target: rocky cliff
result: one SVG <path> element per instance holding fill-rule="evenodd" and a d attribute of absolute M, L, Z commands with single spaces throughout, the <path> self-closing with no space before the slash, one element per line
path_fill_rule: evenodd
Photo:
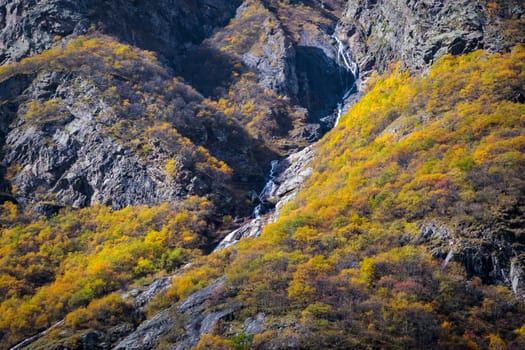
<path fill-rule="evenodd" d="M 0 139 L 5 146 L 3 155 L 4 197 L 25 205 L 32 204 L 41 213 L 52 213 L 62 206 L 82 207 L 100 202 L 118 208 L 133 204 L 156 204 L 193 194 L 214 196 L 225 212 L 247 214 L 242 207 L 247 193 L 262 186 L 269 161 L 319 138 L 334 121 L 330 118 L 343 95 L 351 88 L 354 76 L 340 60 L 331 35 L 343 6 L 334 0 L 326 9 L 315 3 L 304 5 L 255 1 L 239 2 L 205 1 L 201 2 L 157 2 L 154 7 L 144 3 L 46 1 L 37 5 L 29 1 L 11 1 L 1 5 L 0 49 L 3 63 L 8 64 L 2 83 L 2 106 L 4 114 Z M 71 40 L 100 37 L 101 33 L 112 35 L 114 39 L 157 54 L 160 76 L 146 78 L 121 75 L 119 59 L 128 60 L 126 69 L 143 64 L 151 58 L 125 57 L 124 53 L 106 53 L 113 66 L 101 63 L 94 49 L 85 48 L 84 63 L 75 62 Z M 144 139 L 143 133 L 159 127 L 152 119 L 162 120 L 153 110 L 172 111 L 163 119 L 178 133 L 193 144 L 193 156 L 182 155 L 181 138 L 169 144 Z M 234 171 L 228 185 L 210 182 L 211 178 L 195 169 L 200 160 L 183 158 L 206 158 L 200 146 Z M 179 89 L 167 104 L 152 95 L 149 99 L 138 95 L 162 93 L 149 91 L 159 78 L 166 85 L 170 75 L 180 75 Z M 285 16 L 300 20 L 309 15 L 307 27 L 286 24 Z M 73 70 L 73 65 L 93 66 L 98 59 L 99 71 Z M 53 113 L 43 122 L 36 122 L 27 114 Z M 115 110 L 115 91 L 117 100 L 126 107 Z M 55 65 L 55 58 L 70 61 L 64 65 Z M 18 60 L 27 56 L 32 57 L 27 66 Z M 167 165 L 179 174 L 173 177 L 166 169 Z M 49 53 L 64 47 L 62 54 Z M 237 127 L 220 127 L 223 122 Z"/>
<path fill-rule="evenodd" d="M 367 75 L 374 70 L 385 71 L 393 61 L 401 61 L 404 67 L 414 70 L 421 70 L 445 54 L 457 55 L 479 49 L 485 49 L 491 51 L 505 51 L 525 39 L 523 35 L 525 27 L 523 18 L 525 14 L 522 1 L 450 1 L 446 0 L 430 1 L 381 1 L 358 0 L 349 2 L 337 30 L 338 34 L 348 42 L 350 52 L 357 62 L 363 74 Z"/>
<path fill-rule="evenodd" d="M 187 46 L 198 43 L 211 34 L 215 28 L 225 25 L 234 14 L 241 1 L 224 1 L 216 0 L 182 1 L 171 0 L 151 2 L 143 1 L 109 1 L 87 0 L 83 1 L 51 0 L 47 1 L 19 0 L 14 1 L 4 0 L 0 5 L 0 62 L 11 62 L 52 47 L 54 42 L 65 36 L 84 34 L 91 27 L 95 27 L 126 42 L 144 49 L 160 53 L 168 64 L 174 65 L 177 57 Z"/>

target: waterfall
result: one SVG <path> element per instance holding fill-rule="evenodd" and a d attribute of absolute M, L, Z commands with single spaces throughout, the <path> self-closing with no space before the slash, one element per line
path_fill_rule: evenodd
<path fill-rule="evenodd" d="M 345 91 L 340 103 L 338 103 L 336 113 L 336 119 L 334 123 L 334 127 L 337 126 L 343 113 L 344 106 L 344 102 L 357 87 L 358 69 L 357 63 L 353 61 L 347 48 L 343 42 L 339 38 L 335 33 L 332 37 L 336 42 L 337 46 L 337 53 L 336 58 L 338 63 L 342 65 L 346 71 L 351 73 L 353 76 L 353 81 L 352 85 L 348 87 L 348 83 L 343 82 L 344 87 Z"/>
<path fill-rule="evenodd" d="M 232 231 L 225 237 L 221 241 L 214 249 L 216 251 L 230 246 L 234 244 L 244 237 L 253 237 L 259 235 L 265 223 L 269 222 L 269 218 L 264 218 L 263 215 L 273 208 L 273 203 L 270 208 L 269 199 L 273 197 L 278 186 L 276 183 L 276 179 L 279 174 L 278 173 L 279 160 L 272 160 L 267 182 L 261 191 L 257 196 L 259 203 L 253 210 L 251 219 L 240 227 Z"/>
<path fill-rule="evenodd" d="M 343 105 L 340 101 L 337 106 L 337 110 L 336 119 L 334 125 L 334 127 L 338 125 L 341 117 L 343 113 Z"/>
<path fill-rule="evenodd" d="M 343 42 L 334 34 L 332 36 L 335 40 L 338 46 L 337 51 L 337 58 L 339 62 L 342 62 L 346 70 L 351 72 L 354 76 L 357 79 L 358 69 L 357 63 L 353 61 L 350 55 Z"/>
<path fill-rule="evenodd" d="M 444 261 L 443 266 L 444 267 L 446 267 L 451 260 L 454 256 L 454 251 L 452 250 L 450 250 L 447 255 Z"/>
<path fill-rule="evenodd" d="M 271 198 L 277 186 L 275 182 L 276 176 L 276 171 L 279 161 L 274 159 L 271 163 L 271 168 L 269 173 L 268 180 L 263 188 L 257 197 L 258 197 L 260 203 L 255 207 L 252 214 L 254 218 L 258 218 L 264 213 L 265 205 L 264 203 L 267 202 L 267 199 Z"/>
<path fill-rule="evenodd" d="M 281 177 L 283 173 L 298 171 L 291 160 L 309 149 L 309 146 L 301 151 L 296 152 L 281 162 L 277 160 L 272 160 L 267 182 L 260 193 L 255 196 L 259 203 L 255 207 L 252 213 L 252 217 L 239 227 L 228 233 L 214 249 L 216 251 L 233 245 L 244 237 L 255 237 L 259 235 L 266 224 L 276 219 L 280 202 L 276 206 L 277 210 L 274 211 L 274 199 L 283 200 L 283 194 L 293 193 L 310 174 L 310 168 L 302 170 L 295 176 L 303 180 L 293 179 L 293 185 L 283 185 Z M 336 58 L 341 76 L 341 82 L 343 94 L 337 108 L 332 115 L 326 117 L 331 118 L 336 117 L 333 127 L 337 125 L 345 109 L 345 103 L 352 93 L 357 90 L 358 66 L 352 59 L 345 44 L 334 34 L 333 37 L 337 45 L 336 50 Z M 352 81 L 350 84 L 349 75 L 352 74 Z M 283 191 L 280 186 L 288 188 Z"/>

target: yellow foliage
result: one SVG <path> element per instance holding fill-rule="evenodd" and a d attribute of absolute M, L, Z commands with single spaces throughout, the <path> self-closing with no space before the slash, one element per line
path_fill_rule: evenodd
<path fill-rule="evenodd" d="M 226 269 L 229 282 L 237 292 L 236 301 L 243 305 L 243 315 L 253 315 L 260 311 L 284 321 L 287 316 L 300 321 L 302 335 L 310 341 L 328 344 L 351 348 L 387 345 L 394 348 L 421 348 L 435 342 L 444 348 L 483 348 L 490 344 L 495 349 L 506 343 L 501 334 L 490 334 L 486 325 L 490 322 L 519 334 L 523 323 L 522 307 L 508 299 L 507 292 L 480 285 L 465 285 L 462 269 L 451 261 L 445 268 L 420 244 L 419 226 L 423 222 L 445 220 L 451 228 L 493 224 L 495 212 L 511 203 L 517 203 L 523 191 L 525 110 L 522 103 L 514 100 L 517 95 L 524 94 L 524 49 L 518 46 L 511 53 L 490 55 L 481 51 L 458 57 L 447 56 L 435 64 L 427 75 L 415 78 L 395 67 L 383 77 L 374 77 L 367 93 L 341 120 L 340 124 L 321 141 L 317 149 L 319 161 L 313 164 L 314 173 L 294 200 L 281 210 L 278 222 L 267 225 L 260 238 L 243 240 L 234 248 L 222 253 L 230 259 L 220 267 Z M 208 260 L 203 260 L 202 265 L 177 278 L 170 292 L 178 299 L 196 290 L 202 280 L 193 278 L 201 270 L 215 266 Z M 285 333 L 274 331 L 255 336 L 255 343 L 264 346 Z M 496 317 L 503 304 L 510 305 L 508 311 L 514 319 Z M 217 275 L 203 274 L 204 285 Z M 227 109 L 230 104 L 219 101 Z"/>
<path fill-rule="evenodd" d="M 11 343 L 39 329 L 44 329 L 73 310 L 79 309 L 66 319 L 68 324 L 75 328 L 112 323 L 114 317 L 125 317 L 117 312 L 125 306 L 113 297 L 97 302 L 90 302 L 130 283 L 137 278 L 156 273 L 165 268 L 171 270 L 200 253 L 183 247 L 194 246 L 202 243 L 199 239 L 208 229 L 205 219 L 213 209 L 206 199 L 191 197 L 187 201 L 177 205 L 164 204 L 156 207 L 130 207 L 117 211 L 98 205 L 80 210 L 66 210 L 49 221 L 44 218 L 28 223 L 23 215 L 18 214 L 16 205 L 9 202 L 2 204 L 2 226 L 0 230 L 0 291 L 5 291 L 0 297 L 0 330 Z M 103 321 L 92 318 L 101 313 L 107 313 Z M 184 241 L 183 237 L 191 237 L 191 244 Z M 180 249 L 173 254 L 172 248 Z M 173 239 L 167 244 L 169 235 Z"/>

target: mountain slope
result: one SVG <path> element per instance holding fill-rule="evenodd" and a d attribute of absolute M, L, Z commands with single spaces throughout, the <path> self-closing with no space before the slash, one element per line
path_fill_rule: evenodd
<path fill-rule="evenodd" d="M 521 175 L 525 164 L 523 138 L 524 48 L 516 47 L 511 54 L 494 55 L 478 52 L 457 58 L 447 57 L 437 62 L 428 75 L 416 79 L 397 69 L 376 80 L 366 95 L 319 144 L 319 159 L 325 160 L 312 164 L 314 174 L 294 201 L 283 210 L 279 221 L 267 226 L 261 238 L 243 240 L 236 248 L 210 257 L 186 275 L 175 278 L 172 289 L 158 299 L 162 306 L 189 295 L 202 280 L 190 276 L 208 274 L 211 280 L 221 274 L 216 265 L 226 259 L 223 268 L 228 280 L 213 296 L 208 311 L 227 310 L 229 316 L 222 319 L 197 348 L 218 347 L 222 343 L 235 344 L 238 334 L 245 334 L 251 346 L 262 349 L 288 346 L 296 348 L 487 348 L 501 343 L 515 349 L 523 345 L 523 308 L 519 299 L 523 294 L 523 246 L 524 183 Z M 168 334 L 181 334 L 184 321 L 178 320 Z M 263 322 L 254 333 L 247 325 L 262 316 Z M 504 286 L 512 284 L 518 299 Z M 169 336 L 163 341 L 175 341 Z"/>
<path fill-rule="evenodd" d="M 20 204 L 26 205 L 49 202 L 59 206 L 80 207 L 100 203 L 116 208 L 138 203 L 157 204 L 191 194 L 202 195 L 212 193 L 222 197 L 219 202 L 232 202 L 232 196 L 225 187 L 225 183 L 232 174 L 231 166 L 239 169 L 234 176 L 241 177 L 257 171 L 257 165 L 250 158 L 258 147 L 233 120 L 224 116 L 192 89 L 176 79 L 172 79 L 152 54 L 134 49 L 104 36 L 95 35 L 91 37 L 79 37 L 62 48 L 53 49 L 26 59 L 19 63 L 2 67 L 1 75 L 6 92 L 9 85 L 27 81 L 26 90 L 4 102 L 4 130 L 9 130 L 5 135 L 4 160 L 7 164 L 12 194 Z M 219 160 L 208 153 L 211 148 Z"/>
<path fill-rule="evenodd" d="M 166 309 L 146 322 L 119 345 L 148 349 L 175 346 L 205 348 L 235 348 L 239 345 L 263 349 L 287 347 L 298 348 L 490 348 L 496 346 L 519 348 L 524 345 L 523 274 L 524 160 L 523 105 L 525 49 L 517 46 L 510 54 L 490 54 L 477 51 L 465 56 L 443 58 L 434 65 L 428 75 L 416 79 L 397 68 L 382 77 L 376 77 L 366 95 L 318 145 L 320 161 L 311 165 L 315 172 L 294 201 L 284 208 L 278 221 L 267 226 L 261 238 L 243 240 L 236 246 L 196 260 L 191 268 L 174 278 L 172 287 L 154 299 L 145 311 L 150 318 L 159 310 Z M 106 339 L 109 325 L 85 321 L 82 317 L 95 317 L 96 302 L 67 316 L 65 328 L 79 332 L 61 339 L 55 335 L 35 343 L 35 348 L 45 348 L 50 341 L 72 345 L 80 334 L 94 326 L 100 339 Z"/>
<path fill-rule="evenodd" d="M 321 136 L 331 121 L 320 119 L 332 114 L 355 78 L 336 57 L 337 53 L 329 38 L 338 18 L 333 14 L 342 7 L 337 1 L 331 10 L 320 9 L 316 4 L 307 6 L 284 3 L 275 8 L 261 1 L 254 0 L 245 2 L 234 14 L 235 3 L 218 1 L 159 3 L 150 8 L 141 2 L 123 4 L 117 1 L 105 4 L 80 2 L 46 1 L 35 7 L 22 0 L 3 5 L 2 52 L 9 64 L 3 67 L 1 88 L 2 114 L 0 141 L 3 145 L 2 196 L 49 215 L 62 206 L 83 207 L 99 202 L 117 208 L 135 204 L 158 204 L 164 201 L 178 200 L 187 195 L 214 196 L 221 216 L 226 214 L 245 216 L 249 211 L 245 202 L 251 191 L 261 188 L 269 162 Z M 309 36 L 308 48 L 324 59 L 318 62 L 313 53 L 303 52 L 304 39 L 285 28 L 279 10 L 292 17 L 310 15 L 308 30 L 302 32 Z M 102 8 L 121 8 L 122 16 L 117 20 L 109 17 Z M 345 80 L 319 96 L 317 86 Z M 154 49 L 156 56 L 135 47 Z M 209 166 L 223 168 L 215 173 Z M 162 13 L 162 8 L 170 8 L 168 13 Z M 235 16 L 228 25 L 224 26 L 231 16 Z"/>
<path fill-rule="evenodd" d="M 11 0 L 0 3 L 0 178 L 0 349 L 56 325 L 24 346 L 34 349 L 269 348 L 524 348 L 524 181 L 524 90 L 523 5 L 520 1 L 276 1 L 272 0 L 132 1 Z M 318 144 L 287 171 L 295 182 L 283 195 L 293 198 L 299 180 L 311 176 L 292 202 L 280 210 L 278 221 L 267 226 L 261 238 L 243 240 L 237 246 L 209 254 L 220 238 L 248 220 L 252 208 L 263 200 L 270 207 L 276 198 L 259 198 L 271 162 L 323 137 Z M 357 85 L 367 89 L 354 95 L 358 75 Z M 311 158 L 310 170 L 302 167 Z"/>
<path fill-rule="evenodd" d="M 144 49 L 158 52 L 167 63 L 174 64 L 185 46 L 200 42 L 216 28 L 227 24 L 242 1 L 201 0 L 193 1 L 164 0 L 153 3 L 142 1 L 127 1 L 115 0 L 111 1 L 89 0 L 72 1 L 68 0 L 48 0 L 36 2 L 29 0 L 14 0 L 2 2 L 0 9 L 0 63 L 19 61 L 22 58 L 52 47 L 55 40 L 68 36 L 85 34 L 90 27 L 95 27 L 107 34 L 116 37 L 122 41 Z"/>

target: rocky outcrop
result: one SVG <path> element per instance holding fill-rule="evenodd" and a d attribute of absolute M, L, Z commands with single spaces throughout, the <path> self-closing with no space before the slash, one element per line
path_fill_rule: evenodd
<path fill-rule="evenodd" d="M 268 194 L 268 200 L 273 202 L 276 201 L 275 205 L 276 211 L 274 215 L 277 217 L 281 208 L 295 197 L 303 184 L 312 174 L 312 167 L 310 167 L 310 163 L 314 158 L 317 153 L 313 147 L 307 147 L 300 151 L 291 155 L 279 163 L 280 172 L 279 173 L 275 180 L 276 185 L 273 191 Z"/>
<path fill-rule="evenodd" d="M 26 207 L 33 207 L 37 213 L 49 216 L 65 206 L 79 208 L 98 203 L 118 208 L 136 204 L 154 205 L 163 202 L 178 200 L 190 195 L 207 196 L 216 204 L 221 216 L 230 213 L 245 214 L 245 208 L 238 204 L 244 200 L 244 194 L 239 190 L 235 196 L 226 185 L 227 181 L 236 188 L 254 188 L 264 181 L 264 161 L 272 155 L 260 142 L 253 142 L 239 124 L 219 111 L 192 88 L 172 77 L 151 56 L 141 56 L 145 52 L 126 46 L 120 46 L 134 51 L 133 59 L 125 62 L 132 70 L 140 65 L 156 69 L 153 73 L 137 75 L 115 71 L 113 65 L 97 66 L 100 53 L 84 52 L 86 70 L 78 71 L 79 63 L 61 52 L 57 57 L 66 64 L 54 65 L 45 54 L 29 60 L 41 60 L 31 71 L 20 69 L 23 63 L 9 66 L 0 83 L 0 104 L 6 115 L 0 122 L 1 165 L 3 200 L 13 200 Z M 99 41 L 119 46 L 108 36 L 92 35 L 72 42 Z"/>
<path fill-rule="evenodd" d="M 72 34 L 83 34 L 92 26 L 108 34 L 114 35 L 124 41 L 145 49 L 157 52 L 164 56 L 168 62 L 175 65 L 176 57 L 190 45 L 199 43 L 217 27 L 225 25 L 234 13 L 241 1 L 208 0 L 188 1 L 166 0 L 151 2 L 133 2 L 118 0 L 112 1 L 90 0 L 75 1 L 65 0 L 48 0 L 44 1 L 24 0 L 0 2 L 0 63 L 18 60 L 23 57 L 39 52 L 52 46 L 55 41 Z"/>
<path fill-rule="evenodd" d="M 123 299 L 132 298 L 134 307 L 139 311 L 143 311 L 150 301 L 157 295 L 164 292 L 171 286 L 174 276 L 169 276 L 167 277 L 159 278 L 154 280 L 145 290 L 141 291 L 137 289 L 132 289 L 132 290 L 121 295 Z"/>
<path fill-rule="evenodd" d="M 523 31 L 523 25 L 520 20 L 525 14 L 525 7 L 521 1 L 489 2 L 444 0 L 432 1 L 421 0 L 409 1 L 380 1 L 359 0 L 349 2 L 344 16 L 337 30 L 338 35 L 348 43 L 351 54 L 358 63 L 364 76 L 376 69 L 383 72 L 392 62 L 400 61 L 404 67 L 414 70 L 420 70 L 428 66 L 439 57 L 449 53 L 456 55 L 483 48 L 494 51 L 506 50 L 525 38 L 522 34 L 510 34 L 507 20 L 502 28 L 502 19 L 516 19 L 514 33 Z"/>
<path fill-rule="evenodd" d="M 169 177 L 164 166 L 177 150 L 169 149 L 154 141 L 146 145 L 147 153 L 113 137 L 111 129 L 128 116 L 113 112 L 114 102 L 102 95 L 108 91 L 99 90 L 97 78 L 49 70 L 39 71 L 32 75 L 18 75 L 0 83 L 0 105 L 7 117 L 0 121 L 0 143 L 5 144 L 0 173 L 5 178 L 9 168 L 12 175 L 2 183 L 2 200 L 18 201 L 25 206 L 31 204 L 39 214 L 50 216 L 63 206 L 80 207 L 100 203 L 118 208 L 133 204 L 152 204 L 179 199 L 189 195 L 212 195 L 227 213 L 241 201 L 242 192 L 256 189 L 263 183 L 265 166 L 270 159 L 282 156 L 319 138 L 332 125 L 335 118 L 322 119 L 336 112 L 338 104 L 353 83 L 354 76 L 340 59 L 337 43 L 331 36 L 337 22 L 339 2 L 328 1 L 324 10 L 314 3 L 305 7 L 312 14 L 317 14 L 306 28 L 288 26 L 285 15 L 299 16 L 305 8 L 294 4 L 275 4 L 262 1 L 230 2 L 211 0 L 192 2 L 161 1 L 150 7 L 139 3 L 50 0 L 35 5 L 30 1 L 18 0 L 1 5 L 0 50 L 4 62 L 11 62 L 51 47 L 66 45 L 72 37 L 96 30 L 114 35 L 121 40 L 156 52 L 177 73 L 181 74 L 200 91 L 219 101 L 218 108 L 224 100 L 227 108 L 217 111 L 236 118 L 239 126 L 230 120 L 224 126 L 215 120 L 195 118 L 203 108 L 194 108 L 195 104 L 202 103 L 202 95 L 189 102 L 178 100 L 172 104 L 179 120 L 174 127 L 197 146 L 203 146 L 213 155 L 233 168 L 235 200 L 218 179 L 191 171 L 178 171 L 176 178 Z M 37 124 L 23 118 L 25 105 L 29 100 L 43 103 L 60 98 L 60 117 Z M 137 105 L 133 113 L 140 117 L 146 107 Z M 202 60 L 213 62 L 209 69 L 202 66 Z M 120 86 L 128 83 L 115 80 L 110 83 Z M 236 214 L 246 215 L 237 205 Z M 232 137 L 237 139 L 235 147 L 231 148 Z M 234 20 L 226 27 L 228 20 L 235 15 Z M 186 106 L 194 109 L 188 114 Z"/>
<path fill-rule="evenodd" d="M 259 334 L 263 332 L 264 330 L 264 322 L 266 318 L 264 313 L 258 313 L 254 318 L 250 317 L 245 320 L 244 325 L 244 333 L 250 335 Z"/>
<path fill-rule="evenodd" d="M 338 46 L 332 35 L 341 12 L 341 5 L 335 6 L 329 10 L 323 9 L 318 2 L 310 2 L 303 4 L 255 0 L 250 0 L 243 3 L 228 26 L 220 29 L 200 45 L 189 49 L 179 70 L 181 75 L 205 95 L 217 100 L 228 100 L 238 119 L 256 139 L 262 139 L 277 153 L 284 155 L 303 147 L 320 138 L 333 124 L 333 118 L 327 121 L 323 118 L 336 112 L 338 104 L 353 85 L 355 77 L 338 58 Z M 298 24 L 308 18 L 304 26 Z"/>
<path fill-rule="evenodd" d="M 175 346 L 171 349 L 182 350 L 186 350 L 191 348 L 196 345 L 202 335 L 211 332 L 218 321 L 224 317 L 232 313 L 234 309 L 229 308 L 217 311 L 209 311 L 209 304 L 213 297 L 225 284 L 225 279 L 223 278 L 216 281 L 207 287 L 191 295 L 179 304 L 161 312 L 143 323 L 132 333 L 112 348 L 116 350 L 142 350 L 151 349 L 155 347 L 161 337 L 175 331 L 174 326 L 179 335 Z"/>
<path fill-rule="evenodd" d="M 260 194 L 256 194 L 254 199 L 258 203 L 254 210 L 254 217 L 242 225 L 225 236 L 214 250 L 222 249 L 233 245 L 243 238 L 250 237 L 258 237 L 267 223 L 273 222 L 278 218 L 281 208 L 295 197 L 302 186 L 312 173 L 312 168 L 310 164 L 316 153 L 312 147 L 307 147 L 302 150 L 291 155 L 281 161 L 276 161 L 272 162 L 272 169 L 268 181 Z"/>
<path fill-rule="evenodd" d="M 112 135 L 111 127 L 129 117 L 115 111 L 116 100 L 108 101 L 106 82 L 101 81 L 102 71 L 97 77 L 71 72 L 66 73 L 44 68 L 31 74 L 20 74 L 0 82 L 0 146 L 2 144 L 0 174 L 7 181 L 1 181 L 0 201 L 10 200 L 33 208 L 37 214 L 51 216 L 64 206 L 80 208 L 98 202 L 118 209 L 133 204 L 153 204 L 180 199 L 190 194 L 209 195 L 217 180 L 198 175 L 193 171 L 179 171 L 176 179 L 167 174 L 165 166 L 176 150 L 151 140 L 147 154 Z M 77 1 L 53 0 L 37 2 L 21 0 L 0 2 L 0 63 L 12 62 L 54 46 L 65 44 L 73 37 L 95 28 L 140 47 L 157 51 L 165 63 L 173 66 L 178 55 L 190 45 L 198 44 L 218 26 L 226 24 L 240 2 L 208 0 L 194 2 L 166 1 L 149 4 L 118 1 Z M 194 96 L 198 99 L 190 102 L 179 98 L 175 112 L 180 131 L 199 145 L 207 142 L 215 146 L 213 152 L 231 164 L 239 162 L 252 175 L 263 171 L 247 164 L 251 146 L 231 152 L 216 144 L 227 143 L 232 131 L 235 135 L 238 145 L 243 136 L 229 124 L 228 131 L 220 127 L 210 128 L 195 118 L 196 110 L 191 111 L 191 120 L 182 120 L 189 114 L 183 111 L 203 97 Z M 28 103 L 41 106 L 32 119 L 27 117 Z M 219 201 L 231 210 L 233 197 L 227 195 Z M 48 111 L 44 105 L 56 107 L 51 118 L 41 114 Z M 128 84 L 121 79 L 109 83 L 121 86 Z M 131 133 L 144 130 L 122 130 Z M 140 106 L 135 112 L 144 113 Z M 241 178 L 244 172 L 235 175 Z M 128 123 L 127 128 L 135 128 Z"/>
<path fill-rule="evenodd" d="M 197 187 L 191 177 L 174 181 L 167 181 L 164 165 L 168 155 L 162 148 L 152 148 L 152 152 L 147 156 L 142 156 L 119 143 L 115 138 L 111 137 L 101 121 L 102 117 L 118 119 L 113 109 L 101 96 L 101 92 L 91 81 L 80 78 L 69 78 L 65 75 L 57 73 L 44 73 L 37 78 L 24 93 L 27 98 L 48 99 L 51 95 L 61 98 L 61 112 L 59 119 L 50 121 L 34 122 L 27 119 L 15 119 L 8 127 L 8 132 L 5 137 L 4 161 L 8 166 L 19 168 L 10 182 L 15 189 L 14 195 L 18 202 L 25 205 L 33 203 L 42 209 L 42 205 L 48 203 L 43 215 L 54 207 L 65 206 L 80 208 L 96 203 L 101 203 L 117 209 L 136 203 L 152 204 L 159 203 L 182 197 L 189 193 L 200 194 L 208 193 L 210 188 L 202 180 Z M 19 114 L 24 107 L 19 107 Z"/>
<path fill-rule="evenodd" d="M 525 261 L 524 218 L 507 213 L 501 213 L 493 225 L 480 227 L 474 225 L 452 229 L 443 223 L 429 222 L 420 225 L 420 236 L 420 242 L 430 247 L 433 257 L 443 259 L 444 266 L 451 261 L 457 261 L 464 266 L 468 278 L 479 277 L 484 283 L 504 285 L 512 289 L 516 296 L 525 298 L 525 282 L 524 265 Z"/>
<path fill-rule="evenodd" d="M 245 50 L 239 50 L 241 62 L 249 68 L 257 71 L 260 78 L 259 83 L 262 87 L 270 89 L 274 91 L 278 94 L 284 94 L 297 93 L 298 89 L 298 85 L 294 70 L 294 51 L 291 40 L 286 34 L 278 18 L 269 11 L 265 11 L 262 6 L 260 16 L 254 17 L 260 19 L 259 36 L 254 44 L 259 43 L 260 45 L 247 46 Z M 246 2 L 239 7 L 236 14 L 236 18 L 250 16 L 250 11 L 254 11 L 250 2 Z"/>

